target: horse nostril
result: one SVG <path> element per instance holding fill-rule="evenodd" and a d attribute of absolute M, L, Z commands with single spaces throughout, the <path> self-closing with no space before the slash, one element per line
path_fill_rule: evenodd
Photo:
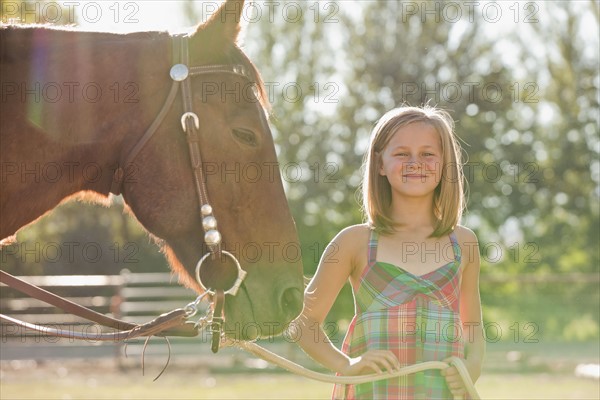
<path fill-rule="evenodd" d="M 281 297 L 281 307 L 283 315 L 287 321 L 291 321 L 299 315 L 302 310 L 303 302 L 303 297 L 302 293 L 299 289 L 294 287 L 295 288 L 289 288 L 284 290 Z"/>

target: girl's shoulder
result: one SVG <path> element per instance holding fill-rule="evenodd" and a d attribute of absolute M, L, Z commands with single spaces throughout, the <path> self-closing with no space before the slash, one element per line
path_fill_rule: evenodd
<path fill-rule="evenodd" d="M 459 225 L 454 229 L 454 233 L 457 241 L 460 247 L 463 260 L 467 265 L 473 263 L 479 263 L 479 246 L 478 239 L 475 233 L 470 229 L 464 226 Z"/>
<path fill-rule="evenodd" d="M 343 260 L 343 262 L 350 266 L 352 271 L 365 265 L 367 258 L 367 252 L 369 240 L 372 229 L 368 224 L 358 224 L 356 225 L 348 226 L 340 231 L 332 241 L 333 249 L 331 250 L 338 253 Z"/>
<path fill-rule="evenodd" d="M 464 242 L 477 242 L 477 235 L 471 230 L 465 226 L 461 225 L 457 225 L 454 229 L 454 234 L 456 235 L 456 239 L 459 243 Z"/>
<path fill-rule="evenodd" d="M 459 244 L 470 244 L 477 243 L 478 241 L 476 234 L 470 229 L 466 227 L 461 225 L 457 225 L 453 231 Z"/>
<path fill-rule="evenodd" d="M 372 231 L 372 228 L 367 224 L 359 224 L 355 225 L 349 226 L 340 231 L 336 236 L 334 240 L 339 244 L 346 244 L 350 246 L 361 244 L 365 245 L 367 244 Z"/>

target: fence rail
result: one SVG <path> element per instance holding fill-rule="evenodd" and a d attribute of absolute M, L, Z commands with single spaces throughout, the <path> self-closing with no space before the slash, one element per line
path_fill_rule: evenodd
<path fill-rule="evenodd" d="M 104 314 L 135 323 L 147 322 L 160 314 L 184 306 L 196 298 L 196 294 L 191 290 L 179 286 L 171 273 L 132 273 L 125 270 L 119 275 L 20 276 L 19 278 L 52 292 L 59 294 L 69 300 Z M 89 333 L 90 340 L 82 342 L 66 339 L 57 339 L 7 323 L 0 324 L 0 339 L 2 348 L 0 359 L 47 358 L 58 358 L 123 357 L 123 346 L 118 343 L 94 343 L 94 335 L 100 331 L 100 327 L 88 321 L 66 313 L 39 300 L 30 298 L 5 285 L 0 284 L 0 312 L 15 318 L 49 327 Z M 137 341 L 132 341 L 128 350 L 129 355 L 136 352 Z"/>

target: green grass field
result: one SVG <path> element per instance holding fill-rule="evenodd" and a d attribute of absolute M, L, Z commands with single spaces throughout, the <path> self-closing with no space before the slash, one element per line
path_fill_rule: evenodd
<path fill-rule="evenodd" d="M 331 385 L 307 380 L 282 373 L 272 374 L 222 374 L 216 375 L 194 374 L 193 371 L 170 373 L 153 383 L 150 376 L 142 377 L 140 370 L 126 373 L 103 372 L 81 375 L 77 372 L 66 372 L 62 370 L 40 376 L 36 374 L 30 375 L 30 371 L 21 371 L 18 378 L 11 374 L 10 379 L 3 377 L 0 389 L 0 396 L 3 400 L 14 399 L 325 399 L 330 397 Z M 596 399 L 600 398 L 598 381 L 581 379 L 574 377 L 534 373 L 536 374 L 492 374 L 483 376 L 476 386 L 483 399 Z"/>
<path fill-rule="evenodd" d="M 146 366 L 146 375 L 142 375 L 139 360 L 132 360 L 125 369 L 120 370 L 111 358 L 100 361 L 53 360 L 42 363 L 30 361 L 5 361 L 0 364 L 0 400 L 17 399 L 325 399 L 330 398 L 331 385 L 308 380 L 269 368 L 261 371 L 242 367 L 232 372 L 222 368 L 211 369 L 192 363 L 184 363 L 175 358 L 163 376 L 152 382 L 163 366 L 158 359 L 150 359 Z M 483 399 L 600 399 L 600 381 L 592 379 L 575 377 L 574 370 L 576 364 L 584 362 L 598 362 L 598 344 L 579 344 L 549 344 L 542 346 L 517 346 L 509 344 L 497 344 L 489 346 L 484 372 L 476 386 Z M 232 355 L 225 353 L 213 356 L 222 359 Z"/>

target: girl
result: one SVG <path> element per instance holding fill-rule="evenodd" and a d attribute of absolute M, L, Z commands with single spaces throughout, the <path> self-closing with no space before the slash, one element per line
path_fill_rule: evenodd
<path fill-rule="evenodd" d="M 422 108 L 405 107 L 392 110 L 385 114 L 374 127 L 364 165 L 363 204 L 368 223 L 348 227 L 340 232 L 325 250 L 315 275 L 306 290 L 303 312 L 295 322 L 300 345 L 311 357 L 328 368 L 342 375 L 354 375 L 395 370 L 408 365 L 428 361 L 441 361 L 451 356 L 461 356 L 474 382 L 479 377 L 484 353 L 484 343 L 478 282 L 480 265 L 477 239 L 472 231 L 459 225 L 463 207 L 463 178 L 459 145 L 453 133 L 453 121 L 446 112 L 427 106 Z M 442 370 L 433 370 L 398 378 L 357 385 L 335 385 L 334 398 L 381 399 L 434 399 L 465 395 L 465 389 L 455 367 Z M 353 289 L 356 311 L 340 351 L 327 340 L 316 341 L 309 331 L 322 324 L 340 290 L 348 278 Z M 328 338 L 321 328 L 320 338 Z"/>

